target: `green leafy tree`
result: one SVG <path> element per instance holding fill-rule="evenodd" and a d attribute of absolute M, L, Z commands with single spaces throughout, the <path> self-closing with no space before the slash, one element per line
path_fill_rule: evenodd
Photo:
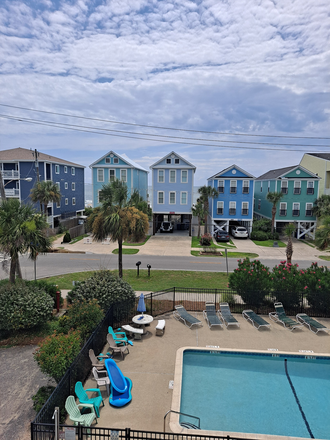
<path fill-rule="evenodd" d="M 276 298 L 276 300 L 283 303 L 284 307 L 296 307 L 300 305 L 302 293 L 304 289 L 305 283 L 305 271 L 298 269 L 298 264 L 293 265 L 289 263 L 288 264 L 285 260 L 280 262 L 280 264 L 275 266 L 272 271 L 271 278 L 272 276 L 273 293 Z"/>
<path fill-rule="evenodd" d="M 266 198 L 272 205 L 272 221 L 271 232 L 273 235 L 274 231 L 275 218 L 277 210 L 277 205 L 283 196 L 283 193 L 281 192 L 268 192 Z"/>
<path fill-rule="evenodd" d="M 288 239 L 287 247 L 286 248 L 287 264 L 291 264 L 292 260 L 293 250 L 292 235 L 294 232 L 296 228 L 294 224 L 295 223 L 289 223 L 285 228 L 285 234 Z"/>
<path fill-rule="evenodd" d="M 315 236 L 315 243 L 318 248 L 322 250 L 326 249 L 330 244 L 330 215 L 328 215 L 324 217 L 323 216 L 321 225 L 317 228 Z"/>
<path fill-rule="evenodd" d="M 205 213 L 204 206 L 204 205 L 200 199 L 199 198 L 195 206 L 192 207 L 191 210 L 194 216 L 196 216 L 198 220 L 198 232 L 197 236 L 200 237 L 201 223 L 205 218 L 205 214 L 207 217 L 208 212 Z"/>
<path fill-rule="evenodd" d="M 36 260 L 38 253 L 47 252 L 51 247 L 50 241 L 46 234 L 46 230 L 48 226 L 43 216 L 37 213 L 33 207 L 29 205 L 22 204 L 16 199 L 3 200 L 0 206 L 0 247 L 1 251 L 10 256 L 10 274 L 9 278 L 11 283 L 15 283 L 15 275 L 17 271 L 17 277 L 22 278 L 19 266 L 19 254 L 28 252 L 31 259 Z"/>
<path fill-rule="evenodd" d="M 207 227 L 207 217 L 209 213 L 209 199 L 218 197 L 219 193 L 218 192 L 215 188 L 210 186 L 204 185 L 198 189 L 198 194 L 199 192 L 200 196 L 197 201 L 197 205 L 199 203 L 203 206 L 204 214 L 205 231 L 203 232 L 207 233 L 208 232 Z"/>
<path fill-rule="evenodd" d="M 322 313 L 327 312 L 330 308 L 330 273 L 329 269 L 325 266 L 318 266 L 317 262 L 312 262 L 311 267 L 305 270 L 305 282 L 306 284 L 304 288 L 307 297 L 308 303 L 315 311 Z"/>
<path fill-rule="evenodd" d="M 36 183 L 34 187 L 32 188 L 30 196 L 33 203 L 40 202 L 40 208 L 43 204 L 44 215 L 47 216 L 47 205 L 51 202 L 60 203 L 61 199 L 61 194 L 58 188 L 58 186 L 51 181 L 41 181 Z"/>
<path fill-rule="evenodd" d="M 326 195 L 324 194 L 315 200 L 314 205 L 312 210 L 314 215 L 317 217 L 321 217 L 330 216 L 330 195 Z"/>

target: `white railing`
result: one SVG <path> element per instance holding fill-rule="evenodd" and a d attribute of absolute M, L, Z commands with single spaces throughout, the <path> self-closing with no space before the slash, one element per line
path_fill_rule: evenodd
<path fill-rule="evenodd" d="M 19 197 L 19 189 L 13 188 L 9 189 L 5 189 L 5 193 L 6 197 Z"/>
<path fill-rule="evenodd" d="M 3 178 L 6 179 L 12 179 L 19 178 L 19 171 L 13 170 L 3 170 L 2 173 Z"/>

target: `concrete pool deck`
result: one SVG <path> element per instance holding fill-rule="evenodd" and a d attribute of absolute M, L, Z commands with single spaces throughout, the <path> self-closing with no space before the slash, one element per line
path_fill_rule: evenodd
<path fill-rule="evenodd" d="M 105 406 L 101 408 L 97 426 L 113 428 L 129 428 L 138 430 L 157 431 L 163 431 L 164 417 L 167 411 L 171 409 L 173 390 L 169 383 L 174 380 L 174 374 L 177 350 L 183 347 L 201 347 L 212 346 L 221 348 L 262 350 L 275 349 L 296 354 L 301 350 L 311 350 L 315 353 L 330 354 L 330 334 L 321 331 L 317 335 L 305 328 L 297 329 L 292 332 L 275 323 L 270 321 L 268 316 L 263 316 L 271 325 L 270 329 L 263 329 L 257 330 L 239 314 L 234 314 L 240 324 L 240 328 L 217 328 L 209 329 L 201 313 L 191 313 L 202 321 L 203 327 L 191 329 L 174 319 L 173 314 L 169 313 L 155 319 L 148 328 L 149 333 L 139 341 L 133 341 L 134 347 L 129 346 L 130 353 L 122 361 L 120 356 L 115 356 L 115 360 L 125 376 L 129 377 L 133 383 L 131 403 L 122 408 L 115 408 L 110 406 L 105 387 L 100 388 L 105 401 Z M 166 319 L 165 331 L 163 336 L 155 336 L 155 328 L 157 324 L 157 319 Z M 85 388 L 93 388 L 97 383 L 90 377 L 85 384 Z M 317 320 L 329 328 L 330 324 L 330 319 L 322 319 Z M 170 432 L 168 416 L 166 424 L 166 431 Z"/>

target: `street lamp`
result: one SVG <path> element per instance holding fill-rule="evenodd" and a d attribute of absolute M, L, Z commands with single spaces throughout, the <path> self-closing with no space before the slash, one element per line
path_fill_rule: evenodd
<path fill-rule="evenodd" d="M 23 178 L 13 179 L 7 182 L 5 183 L 7 184 L 3 184 L 3 180 L 1 170 L 0 172 L 0 187 L 1 199 L 6 200 L 5 189 L 6 186 L 10 183 L 14 181 L 21 180 L 29 182 L 33 181 L 31 177 Z"/>

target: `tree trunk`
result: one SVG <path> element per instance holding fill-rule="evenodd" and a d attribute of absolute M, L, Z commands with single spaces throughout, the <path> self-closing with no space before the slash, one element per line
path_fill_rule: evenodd
<path fill-rule="evenodd" d="M 198 238 L 200 238 L 200 228 L 201 222 L 200 217 L 198 217 Z"/>
<path fill-rule="evenodd" d="M 10 271 L 9 277 L 9 281 L 11 284 L 15 284 L 15 280 L 16 266 L 17 261 L 15 256 L 11 256 Z"/>
<path fill-rule="evenodd" d="M 19 259 L 19 257 L 17 257 L 16 266 L 16 274 L 19 279 L 22 279 L 22 275 Z"/>
<path fill-rule="evenodd" d="M 287 249 L 286 247 L 287 264 L 291 264 L 292 259 L 293 249 L 291 237 L 289 237 L 288 240 Z"/>
<path fill-rule="evenodd" d="M 209 210 L 208 201 L 206 201 L 204 205 L 205 213 L 206 211 L 205 220 L 205 228 L 204 233 L 206 234 L 208 231 L 208 224 L 207 226 L 208 214 Z"/>
<path fill-rule="evenodd" d="M 276 214 L 276 207 L 275 204 L 272 208 L 272 221 L 271 232 L 273 235 L 274 231 L 275 218 Z"/>
<path fill-rule="evenodd" d="M 122 254 L 122 238 L 118 239 L 118 264 L 119 274 L 119 278 L 122 278 L 123 276 L 123 271 Z"/>

